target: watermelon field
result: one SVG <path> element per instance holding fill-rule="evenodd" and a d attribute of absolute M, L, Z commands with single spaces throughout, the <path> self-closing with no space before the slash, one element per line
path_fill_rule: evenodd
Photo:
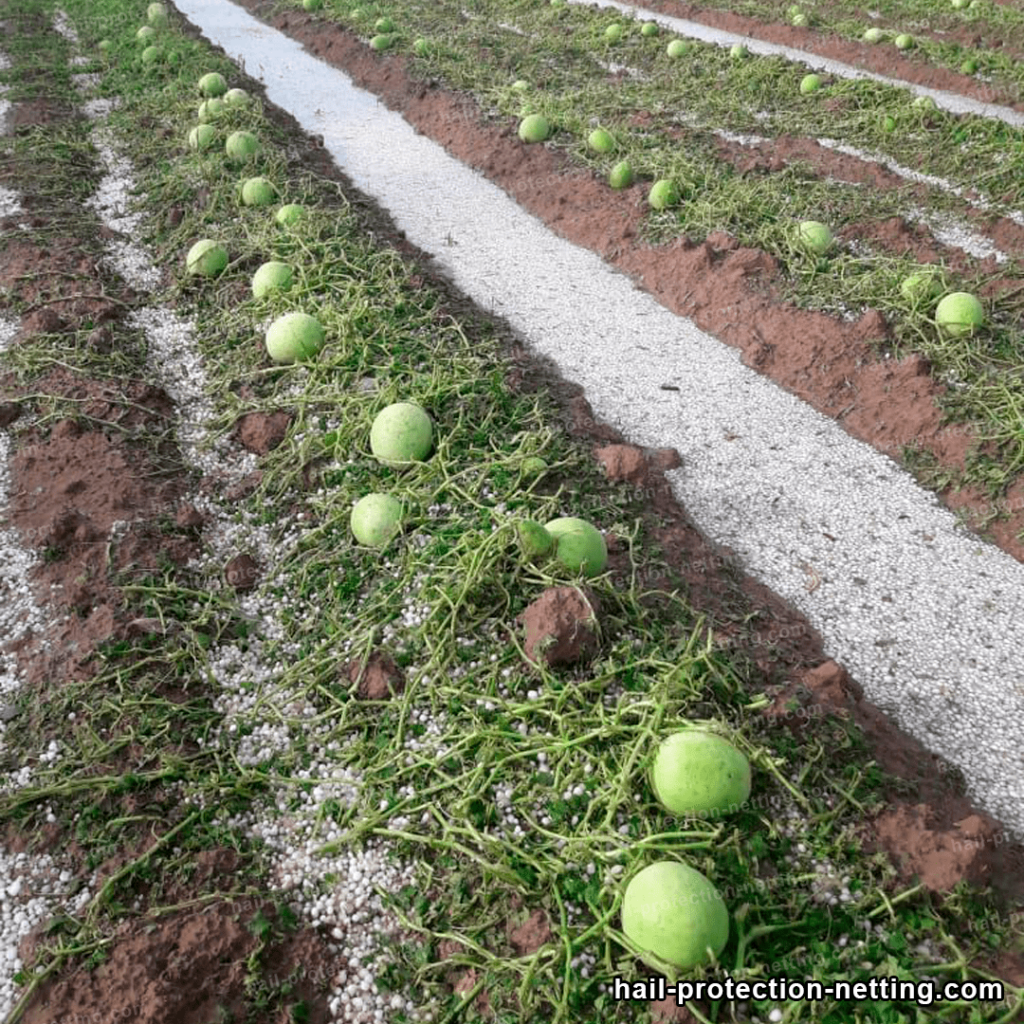
<path fill-rule="evenodd" d="M 563 0 L 0 0 L 0 1020 L 5 1024 L 1010 1024 L 1024 1020 L 1024 9 L 1016 0 L 651 3 Z"/>

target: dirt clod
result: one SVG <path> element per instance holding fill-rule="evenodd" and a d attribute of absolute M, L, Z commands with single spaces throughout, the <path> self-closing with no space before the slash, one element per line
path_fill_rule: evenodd
<path fill-rule="evenodd" d="M 378 701 L 399 695 L 404 689 L 404 676 L 394 659 L 385 652 L 373 651 L 362 666 L 358 661 L 348 662 L 343 669 L 343 673 L 352 685 L 358 683 L 357 695 L 360 699 Z"/>
<path fill-rule="evenodd" d="M 184 503 L 178 509 L 175 516 L 175 522 L 178 527 L 184 529 L 197 529 L 202 527 L 205 521 L 205 517 L 191 503 Z"/>
<path fill-rule="evenodd" d="M 833 660 L 828 660 L 804 673 L 775 695 L 773 703 L 762 711 L 762 715 L 783 724 L 798 738 L 802 738 L 811 722 L 831 714 L 849 717 L 853 705 L 862 691 L 841 666 Z"/>
<path fill-rule="evenodd" d="M 635 446 L 615 444 L 595 449 L 594 455 L 602 465 L 609 480 L 639 484 L 645 480 L 647 473 L 647 463 L 642 451 Z"/>
<path fill-rule="evenodd" d="M 284 439 L 291 421 L 291 415 L 282 411 L 273 413 L 253 412 L 245 414 L 239 418 L 236 429 L 238 442 L 249 450 L 259 455 L 264 455 L 279 445 Z"/>
<path fill-rule="evenodd" d="M 538 909 L 533 912 L 526 921 L 517 927 L 509 927 L 509 939 L 519 957 L 528 956 L 540 949 L 552 939 L 552 933 L 547 915 L 544 910 Z"/>
<path fill-rule="evenodd" d="M 671 447 L 661 447 L 648 453 L 648 458 L 651 468 L 659 472 L 663 472 L 678 468 L 683 465 L 683 461 L 678 451 Z"/>
<path fill-rule="evenodd" d="M 68 324 L 66 319 L 49 306 L 45 306 L 28 314 L 23 320 L 21 326 L 22 337 L 35 334 L 47 334 L 58 333 L 67 329 Z"/>
<path fill-rule="evenodd" d="M 243 552 L 229 560 L 224 569 L 225 576 L 229 584 L 238 591 L 248 591 L 255 588 L 259 573 L 257 562 L 249 555 Z"/>
<path fill-rule="evenodd" d="M 597 624 L 600 614 L 600 604 L 596 594 L 587 588 L 565 586 L 548 589 L 517 618 L 524 624 L 526 633 L 525 649 L 528 659 L 535 664 L 542 658 L 549 667 L 571 664 L 590 658 L 596 654 L 599 646 Z"/>
<path fill-rule="evenodd" d="M 15 402 L 0 402 L 0 429 L 4 429 L 16 420 L 21 414 L 21 407 L 19 403 Z"/>
<path fill-rule="evenodd" d="M 975 812 L 945 829 L 931 821 L 931 808 L 926 804 L 907 805 L 903 804 L 881 813 L 872 824 L 872 842 L 885 848 L 898 868 L 902 879 L 908 883 L 917 880 L 933 892 L 947 893 L 964 878 L 973 884 L 985 885 L 989 875 L 990 864 L 988 847 L 996 832 L 993 821 Z"/>
<path fill-rule="evenodd" d="M 263 470 L 254 470 L 237 483 L 226 489 L 223 494 L 227 500 L 233 502 L 241 501 L 250 496 L 259 486 L 263 477 Z M 208 485 L 213 491 L 218 489 L 215 482 L 211 481 Z"/>
<path fill-rule="evenodd" d="M 697 1024 L 697 1020 L 685 1006 L 678 1006 L 674 997 L 668 997 L 664 999 L 654 1000 L 649 1003 L 652 1020 L 652 1024 Z"/>

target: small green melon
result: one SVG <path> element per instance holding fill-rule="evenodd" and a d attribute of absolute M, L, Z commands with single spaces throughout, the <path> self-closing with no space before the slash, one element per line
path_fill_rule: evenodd
<path fill-rule="evenodd" d="M 212 125 L 206 124 L 201 124 L 192 128 L 189 133 L 188 140 L 188 144 L 191 149 L 198 152 L 204 151 L 210 147 L 216 139 L 216 131 Z"/>
<path fill-rule="evenodd" d="M 525 476 L 538 476 L 547 470 L 548 466 L 547 462 L 542 458 L 538 456 L 531 456 L 524 458 L 520 465 L 520 473 Z"/>
<path fill-rule="evenodd" d="M 713 733 L 697 729 L 688 729 L 672 733 L 658 746 L 649 771 L 649 782 L 657 800 L 668 813 L 682 817 L 713 817 L 737 812 L 749 797 L 751 789 L 751 767 L 747 757 L 724 738 Z"/>
<path fill-rule="evenodd" d="M 815 74 L 808 74 L 802 79 L 799 87 L 801 94 L 808 95 L 817 91 L 821 88 L 823 81 L 819 75 Z"/>
<path fill-rule="evenodd" d="M 546 531 L 555 538 L 556 549 L 555 554 L 559 562 L 569 571 L 575 574 L 581 572 L 588 577 L 596 576 L 605 571 L 608 556 L 606 543 L 602 534 L 590 522 L 574 517 L 559 517 L 545 524 Z"/>
<path fill-rule="evenodd" d="M 520 547 L 524 557 L 528 560 L 533 560 L 543 557 L 551 552 L 555 544 L 555 538 L 540 524 L 532 520 L 527 520 L 518 524 L 517 530 Z"/>
<path fill-rule="evenodd" d="M 212 120 L 223 114 L 226 109 L 226 104 L 223 99 L 214 97 L 201 102 L 197 112 L 197 118 L 200 123 L 208 123 Z"/>
<path fill-rule="evenodd" d="M 389 49 L 392 43 L 392 36 L 387 34 L 376 34 L 370 41 L 371 48 L 376 51 L 383 51 Z"/>
<path fill-rule="evenodd" d="M 202 76 L 199 80 L 198 87 L 201 94 L 206 97 L 222 97 L 226 92 L 228 87 L 224 77 L 219 73 L 213 71 Z"/>
<path fill-rule="evenodd" d="M 163 56 L 163 50 L 158 46 L 153 45 L 145 48 L 140 56 L 143 63 L 149 65 L 159 63 Z"/>
<path fill-rule="evenodd" d="M 641 959 L 652 969 L 662 971 L 665 963 L 684 971 L 710 960 L 708 949 L 716 957 L 722 952 L 729 938 L 730 918 L 722 896 L 706 876 L 694 869 L 675 861 L 660 861 L 647 866 L 632 878 L 626 888 L 621 907 L 622 931 L 631 942 L 642 950 Z"/>
<path fill-rule="evenodd" d="M 606 40 L 611 43 L 617 43 L 622 39 L 623 33 L 623 28 L 618 22 L 610 25 L 605 29 L 604 36 Z"/>
<path fill-rule="evenodd" d="M 236 161 L 245 161 L 256 156 L 259 151 L 259 144 L 255 135 L 247 131 L 237 131 L 229 135 L 225 144 L 225 149 L 227 156 Z"/>
<path fill-rule="evenodd" d="M 666 51 L 668 56 L 674 58 L 682 57 L 691 51 L 691 45 L 688 41 L 676 39 L 669 43 Z"/>
<path fill-rule="evenodd" d="M 228 254 L 225 248 L 219 243 L 211 239 L 201 239 L 191 247 L 186 257 L 186 268 L 190 274 L 209 277 L 217 276 L 225 269 L 229 261 Z"/>
<path fill-rule="evenodd" d="M 611 152 L 615 147 L 615 141 L 609 132 L 601 128 L 596 128 L 588 135 L 588 144 L 591 149 L 599 153 L 605 154 Z"/>
<path fill-rule="evenodd" d="M 394 468 L 402 468 L 426 459 L 431 450 L 433 439 L 433 427 L 431 419 L 424 409 L 414 403 L 400 402 L 391 404 L 378 413 L 371 427 L 370 438 L 371 452 L 379 461 Z"/>
<path fill-rule="evenodd" d="M 292 312 L 277 318 L 267 330 L 265 338 L 266 349 L 272 360 L 279 364 L 291 364 L 298 360 L 310 359 L 317 354 L 322 346 L 325 337 L 323 328 L 315 318 L 302 312 Z"/>
<path fill-rule="evenodd" d="M 903 297 L 913 303 L 919 303 L 938 297 L 942 290 L 941 277 L 936 269 L 917 272 L 909 276 L 901 283 L 900 290 Z"/>
<path fill-rule="evenodd" d="M 964 292 L 954 292 L 944 297 L 938 304 L 935 311 L 935 322 L 941 331 L 953 337 L 960 337 L 972 334 L 975 329 L 983 325 L 985 319 L 983 306 L 974 295 Z"/>
<path fill-rule="evenodd" d="M 546 118 L 539 114 L 533 114 L 524 118 L 519 125 L 518 134 L 521 140 L 528 143 L 542 142 L 550 136 L 550 126 Z"/>
<path fill-rule="evenodd" d="M 393 33 L 395 29 L 394 23 L 390 17 L 385 16 L 378 19 L 375 23 L 375 31 L 378 33 Z"/>
<path fill-rule="evenodd" d="M 870 44 L 877 44 L 883 39 L 883 32 L 878 27 L 869 27 L 864 33 L 863 37 L 864 41 Z"/>
<path fill-rule="evenodd" d="M 239 107 L 246 106 L 250 100 L 250 96 L 244 89 L 238 88 L 233 88 L 224 93 L 223 102 L 230 107 Z"/>
<path fill-rule="evenodd" d="M 272 183 L 264 177 L 252 177 L 244 181 L 241 186 L 241 201 L 245 206 L 260 207 L 269 205 L 276 199 L 276 191 Z"/>
<path fill-rule="evenodd" d="M 252 280 L 252 293 L 255 298 L 263 298 L 275 291 L 287 291 L 291 288 L 293 281 L 293 272 L 290 265 L 277 261 L 268 261 L 261 265 L 254 274 Z"/>
<path fill-rule="evenodd" d="M 648 202 L 651 207 L 656 210 L 662 210 L 678 204 L 680 200 L 680 192 L 674 183 L 669 179 L 660 179 L 654 183 L 649 193 Z"/>
<path fill-rule="evenodd" d="M 628 160 L 623 160 L 616 164 L 609 173 L 609 184 L 612 189 L 622 189 L 628 187 L 633 183 L 634 178 L 631 165 Z"/>
<path fill-rule="evenodd" d="M 299 223 L 305 215 L 306 211 L 304 206 L 300 204 L 286 204 L 281 206 L 275 215 L 275 221 L 279 226 L 286 227 L 292 227 Z"/>
<path fill-rule="evenodd" d="M 825 224 L 815 221 L 803 221 L 797 226 L 797 238 L 799 245 L 809 252 L 816 255 L 824 255 L 833 245 L 834 239 L 831 231 Z"/>
<path fill-rule="evenodd" d="M 350 527 L 358 542 L 365 546 L 379 549 L 385 547 L 401 529 L 402 511 L 401 503 L 391 495 L 379 493 L 364 495 L 354 506 L 350 518 Z"/>
<path fill-rule="evenodd" d="M 914 44 L 914 40 L 909 34 L 901 33 L 895 37 L 894 43 L 897 49 L 902 50 L 910 49 Z"/>
<path fill-rule="evenodd" d="M 659 35 L 659 27 L 657 23 L 651 22 L 645 22 L 641 28 L 641 35 L 645 37 L 655 37 Z"/>
<path fill-rule="evenodd" d="M 150 45 L 157 35 L 156 29 L 151 26 L 147 25 L 138 29 L 136 36 L 137 41 L 141 44 Z"/>

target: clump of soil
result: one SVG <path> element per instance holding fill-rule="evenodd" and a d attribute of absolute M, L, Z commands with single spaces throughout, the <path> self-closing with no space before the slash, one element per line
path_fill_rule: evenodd
<path fill-rule="evenodd" d="M 242 415 L 236 424 L 236 438 L 242 446 L 259 455 L 265 455 L 283 442 L 292 420 L 291 414 L 283 411 L 268 413 L 256 411 Z"/>
<path fill-rule="evenodd" d="M 949 828 L 944 828 L 935 822 L 932 810 L 927 804 L 900 804 L 877 816 L 871 827 L 872 836 L 864 845 L 869 853 L 880 847 L 888 851 L 903 880 L 910 882 L 918 880 L 933 892 L 948 893 L 963 879 L 977 885 L 986 885 L 991 871 L 987 850 L 997 831 L 994 821 L 977 813 L 969 815 Z"/>
<path fill-rule="evenodd" d="M 525 649 L 529 661 L 536 666 L 541 660 L 549 667 L 573 664 L 593 657 L 599 648 L 598 623 L 600 604 L 597 595 L 588 588 L 564 586 L 549 589 L 529 605 L 517 619 L 524 625 L 526 634 Z"/>
<path fill-rule="evenodd" d="M 259 574 L 259 566 L 252 556 L 246 553 L 242 553 L 231 558 L 226 564 L 224 570 L 225 576 L 229 585 L 239 592 L 245 592 L 253 590 L 258 582 Z"/>
<path fill-rule="evenodd" d="M 509 921 L 508 926 L 508 937 L 518 956 L 523 957 L 531 955 L 552 940 L 552 933 L 548 916 L 544 910 L 538 909 L 533 911 L 523 923 L 514 927 Z"/>
<path fill-rule="evenodd" d="M 403 692 L 405 683 L 403 673 L 392 657 L 383 651 L 373 651 L 364 663 L 352 661 L 343 666 L 342 672 L 351 684 L 357 684 L 357 695 L 360 699 L 375 701 L 385 700 Z"/>

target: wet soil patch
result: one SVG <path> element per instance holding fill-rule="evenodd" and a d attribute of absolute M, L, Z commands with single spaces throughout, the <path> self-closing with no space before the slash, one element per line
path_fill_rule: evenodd
<path fill-rule="evenodd" d="M 89 329 L 120 317 L 134 293 L 128 286 L 114 282 L 97 268 L 98 254 L 91 245 L 84 246 L 78 238 L 64 235 L 50 241 L 12 237 L 0 251 L 0 289 L 8 289 L 14 303 L 22 304 L 24 317 L 16 340 L 21 341 L 40 333 L 63 333 L 80 329 Z"/>
<path fill-rule="evenodd" d="M 13 133 L 23 132 L 46 126 L 56 121 L 68 120 L 76 116 L 74 108 L 67 104 L 57 101 L 40 98 L 41 99 L 26 100 L 12 104 L 12 110 L 9 123 Z"/>
<path fill-rule="evenodd" d="M 111 580 L 119 574 L 149 575 L 170 564 L 182 565 L 198 551 L 194 540 L 161 530 L 160 519 L 169 517 L 185 492 L 184 481 L 158 469 L 149 456 L 161 454 L 142 441 L 148 431 L 167 435 L 172 403 L 161 390 L 143 382 L 126 382 L 115 389 L 110 381 L 94 380 L 61 369 L 20 388 L 8 385 L 7 394 L 47 394 L 74 400 L 82 415 L 21 431 L 10 461 L 11 493 L 10 519 L 24 545 L 42 555 L 31 579 L 40 603 L 67 617 L 63 625 L 46 628 L 42 635 L 28 634 L 17 645 L 24 656 L 30 646 L 38 651 L 30 666 L 22 665 L 30 688 L 63 674 L 65 678 L 87 678 L 96 667 L 89 656 L 99 644 L 124 634 L 121 594 Z M 165 435 L 163 456 L 173 456 L 173 445 Z M 120 428 L 120 432 L 96 427 L 100 422 Z M 49 651 L 43 650 L 44 635 L 49 641 Z M 122 524 L 115 539 L 115 524 Z"/>

